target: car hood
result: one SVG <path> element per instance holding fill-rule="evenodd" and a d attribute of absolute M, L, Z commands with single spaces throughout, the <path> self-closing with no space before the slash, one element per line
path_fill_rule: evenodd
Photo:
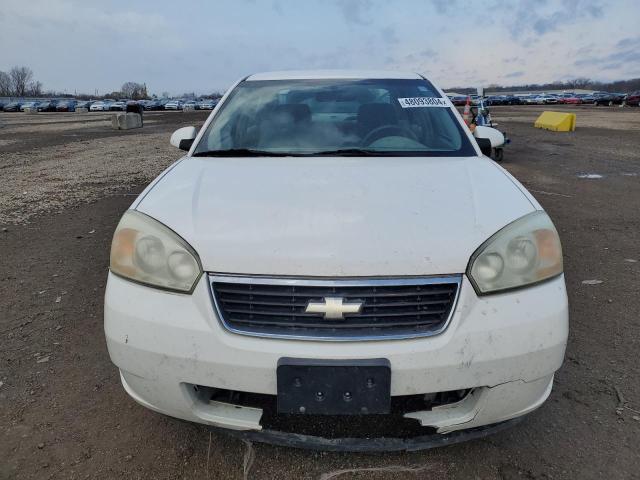
<path fill-rule="evenodd" d="M 264 275 L 349 276 L 432 275 L 464 272 L 471 255 L 481 244 L 502 227 L 535 209 L 516 182 L 489 159 L 477 157 L 454 158 L 448 157 L 411 158 L 389 157 L 300 157 L 222 158 L 187 157 L 178 163 L 138 201 L 136 208 L 168 226 L 185 239 L 198 253 L 205 271 Z"/>

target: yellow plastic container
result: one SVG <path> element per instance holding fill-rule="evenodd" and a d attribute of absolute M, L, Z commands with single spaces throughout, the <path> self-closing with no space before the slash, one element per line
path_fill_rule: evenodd
<path fill-rule="evenodd" d="M 545 111 L 539 116 L 534 125 L 535 127 L 554 131 L 574 131 L 576 124 L 576 115 L 573 113 L 565 113 L 549 111 Z"/>

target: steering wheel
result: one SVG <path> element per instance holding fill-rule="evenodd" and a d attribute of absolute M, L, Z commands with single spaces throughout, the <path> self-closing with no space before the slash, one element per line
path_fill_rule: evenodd
<path fill-rule="evenodd" d="M 394 134 L 400 134 L 397 136 L 401 136 L 409 138 L 415 141 L 418 141 L 416 134 L 408 128 L 397 125 L 387 124 L 389 125 L 383 125 L 372 130 L 363 138 L 361 142 L 363 146 L 368 146 L 379 139 L 389 136 L 394 136 Z"/>

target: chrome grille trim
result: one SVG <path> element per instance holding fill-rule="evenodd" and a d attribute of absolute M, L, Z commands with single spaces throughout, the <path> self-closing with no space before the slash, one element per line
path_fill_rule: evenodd
<path fill-rule="evenodd" d="M 416 277 L 389 277 L 385 278 L 373 277 L 354 277 L 337 278 L 285 277 L 252 276 L 208 273 L 209 289 L 217 315 L 224 328 L 233 333 L 257 337 L 292 339 L 318 341 L 357 341 L 390 340 L 426 337 L 438 335 L 446 330 L 454 314 L 459 296 L 462 280 L 462 275 L 451 275 Z M 351 287 L 401 287 L 447 285 L 455 284 L 455 292 L 454 297 L 448 304 L 449 311 L 446 320 L 440 321 L 437 328 L 419 332 L 382 331 L 357 334 L 352 333 L 341 335 L 336 333 L 330 334 L 321 331 L 329 328 L 309 328 L 308 332 L 256 331 L 246 328 L 242 328 L 225 318 L 225 311 L 220 304 L 214 285 L 223 283 L 257 286 L 308 287 L 330 288 Z M 302 307 L 301 303 L 296 305 L 292 303 L 287 305 Z M 298 312 L 295 316 L 305 316 Z M 358 330 L 356 325 L 350 330 Z M 300 294 L 305 298 L 311 295 Z M 318 316 L 309 316 L 317 320 Z M 363 318 L 354 316 L 348 318 Z M 283 304 L 276 302 L 278 306 Z"/>

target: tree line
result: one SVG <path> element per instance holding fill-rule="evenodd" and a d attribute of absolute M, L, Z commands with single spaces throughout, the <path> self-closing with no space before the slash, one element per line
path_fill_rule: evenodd
<path fill-rule="evenodd" d="M 23 97 L 39 97 L 43 96 L 58 97 L 68 97 L 72 95 L 52 91 L 44 92 L 42 82 L 35 80 L 33 71 L 29 67 L 23 66 L 15 66 L 7 72 L 0 71 L 0 97 L 8 96 Z M 144 99 L 148 97 L 146 83 L 128 82 L 124 83 L 119 91 L 112 92 L 106 96 L 113 98 Z M 77 97 L 98 97 L 82 94 Z"/>
<path fill-rule="evenodd" d="M 34 73 L 29 67 L 23 66 L 15 66 L 9 72 L 0 71 L 0 97 L 51 97 L 55 98 L 68 97 L 73 97 L 84 100 L 107 98 L 117 99 L 122 98 L 137 100 L 145 99 L 149 98 L 146 83 L 141 83 L 129 81 L 125 82 L 119 90 L 110 92 L 103 95 L 81 93 L 73 95 L 65 92 L 47 91 L 43 91 L 43 86 L 41 82 L 34 79 Z M 218 98 L 222 96 L 218 91 L 208 96 L 211 98 Z M 190 94 L 183 94 L 183 97 L 196 98 L 195 92 Z M 169 93 L 163 92 L 162 97 L 165 98 L 169 97 Z"/>
<path fill-rule="evenodd" d="M 20 97 L 29 96 L 38 96 L 42 95 L 42 82 L 34 80 L 33 72 L 30 68 L 23 66 L 15 66 L 8 72 L 0 71 L 0 96 L 16 96 Z"/>
<path fill-rule="evenodd" d="M 573 90 L 578 89 L 585 89 L 624 93 L 640 90 L 640 78 L 607 82 L 602 82 L 582 77 L 576 79 L 539 84 L 530 84 L 507 86 L 492 84 L 485 87 L 486 91 L 496 92 L 513 91 Z M 33 71 L 29 67 L 23 66 L 15 66 L 7 72 L 0 71 L 0 96 L 35 97 L 47 96 L 52 97 L 70 97 L 71 95 L 52 91 L 44 92 L 42 83 L 34 79 Z M 119 91 L 114 91 L 103 96 L 83 94 L 73 95 L 78 98 L 126 98 L 136 100 L 148 98 L 146 83 L 140 83 L 128 81 L 124 83 Z M 476 92 L 476 87 L 456 87 L 445 89 L 449 91 L 455 91 L 461 93 L 472 93 Z M 208 97 L 217 98 L 222 95 L 218 92 L 214 92 Z M 186 97 L 195 98 L 195 93 L 182 95 Z M 162 97 L 170 96 L 165 92 Z"/>
<path fill-rule="evenodd" d="M 490 84 L 485 87 L 485 91 L 495 92 L 514 91 L 533 91 L 556 90 L 562 90 L 571 91 L 577 89 L 584 89 L 598 91 L 606 91 L 616 93 L 629 93 L 640 89 L 640 78 L 629 79 L 610 82 L 602 82 L 582 77 L 565 81 L 557 81 L 541 84 L 528 84 L 508 86 L 503 86 L 496 84 Z M 475 93 L 476 87 L 459 87 L 446 89 L 448 91 L 454 91 L 462 93 Z"/>

